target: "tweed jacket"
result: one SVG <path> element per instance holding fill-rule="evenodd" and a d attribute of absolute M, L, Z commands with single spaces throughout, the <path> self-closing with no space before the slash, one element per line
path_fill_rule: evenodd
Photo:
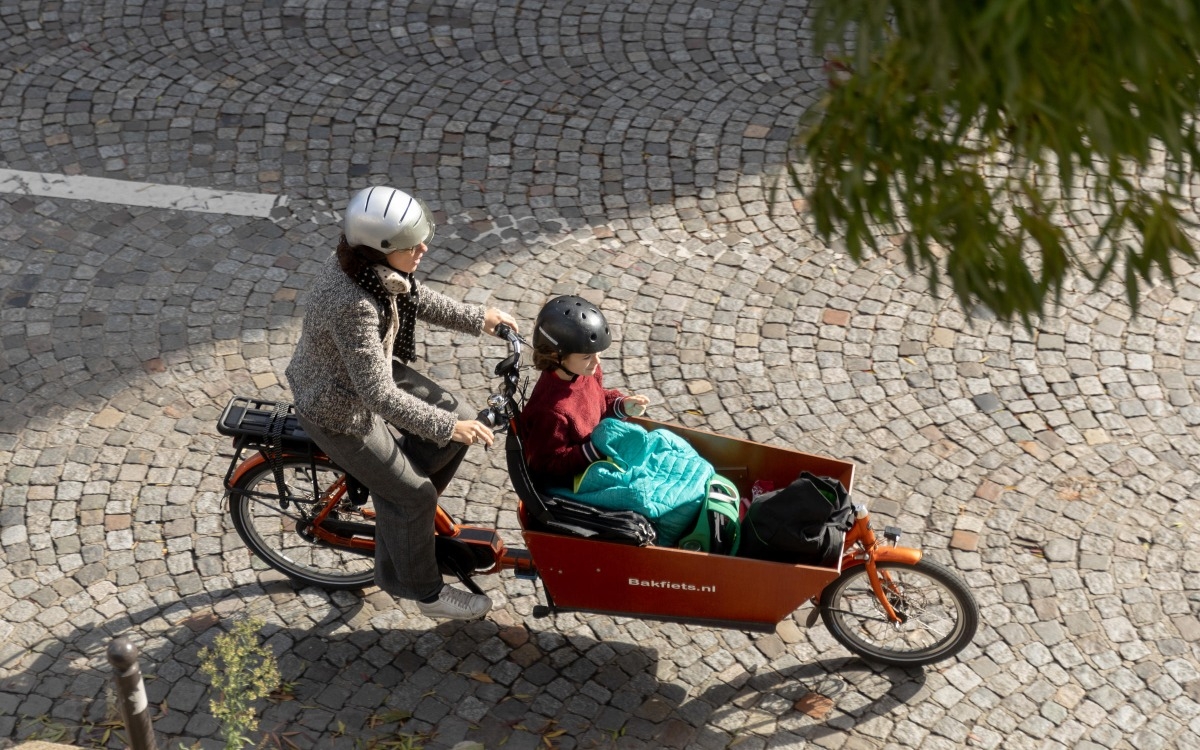
<path fill-rule="evenodd" d="M 380 332 L 381 310 L 378 301 L 343 272 L 334 255 L 322 267 L 308 299 L 299 342 L 285 374 L 292 391 L 297 412 L 329 432 L 364 436 L 370 432 L 374 413 L 401 429 L 444 446 L 450 441 L 458 415 L 439 409 L 399 389 L 393 380 L 391 352 L 385 352 Z M 416 316 L 420 320 L 459 332 L 481 334 L 485 308 L 463 303 L 422 286 Z"/>

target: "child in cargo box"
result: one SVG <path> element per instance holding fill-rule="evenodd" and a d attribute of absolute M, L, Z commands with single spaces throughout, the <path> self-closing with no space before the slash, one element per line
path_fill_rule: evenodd
<path fill-rule="evenodd" d="M 604 315 L 587 300 L 576 296 L 560 296 L 549 301 L 538 314 L 533 337 L 533 364 L 542 373 L 521 414 L 526 460 L 532 474 L 542 487 L 572 487 L 574 478 L 593 462 L 604 459 L 590 441 L 592 432 L 604 417 L 641 416 L 649 400 L 643 395 L 625 395 L 616 389 L 604 389 L 599 355 L 611 345 L 610 331 Z"/>

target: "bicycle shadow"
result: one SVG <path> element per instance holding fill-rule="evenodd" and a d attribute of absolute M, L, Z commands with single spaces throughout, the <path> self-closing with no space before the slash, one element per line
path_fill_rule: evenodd
<path fill-rule="evenodd" d="M 349 747 L 416 734 L 428 750 L 473 740 L 486 747 L 540 745 L 567 736 L 579 747 L 610 747 L 627 735 L 657 747 L 686 747 L 789 732 L 806 741 L 853 731 L 856 725 L 910 701 L 924 685 L 924 673 L 874 669 L 853 657 L 802 661 L 789 651 L 767 661 L 761 654 L 765 644 L 739 632 L 567 614 L 535 619 L 530 614 L 535 596 L 509 590 L 506 604 L 481 621 L 432 623 L 379 591 L 325 593 L 277 582 L 227 589 L 121 613 L 107 621 L 65 630 L 56 642 L 43 643 L 0 664 L 0 703 L 14 706 L 12 737 L 21 741 L 46 724 L 39 714 L 73 730 L 73 740 L 85 747 L 103 747 L 104 720 L 113 718 L 105 650 L 113 636 L 127 635 L 137 642 L 155 727 L 165 746 L 217 747 L 217 723 L 209 714 L 208 679 L 199 672 L 200 652 L 240 618 L 261 617 L 263 642 L 276 656 L 286 689 L 262 704 L 258 739 L 273 747 Z M 729 651 L 734 645 L 753 650 L 759 663 L 747 671 Z"/>

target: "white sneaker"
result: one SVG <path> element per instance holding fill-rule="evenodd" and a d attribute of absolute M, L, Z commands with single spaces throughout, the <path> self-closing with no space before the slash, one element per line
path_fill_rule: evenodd
<path fill-rule="evenodd" d="M 492 606 L 492 600 L 486 595 L 471 593 L 448 585 L 444 585 L 437 600 L 431 603 L 417 601 L 417 605 L 422 614 L 434 618 L 446 618 L 466 620 L 472 620 L 481 617 L 489 611 Z"/>

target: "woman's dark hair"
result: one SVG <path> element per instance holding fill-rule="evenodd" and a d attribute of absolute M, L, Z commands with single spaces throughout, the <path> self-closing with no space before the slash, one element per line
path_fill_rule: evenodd
<path fill-rule="evenodd" d="M 386 255 L 380 251 L 365 245 L 350 246 L 343 234 L 336 250 L 340 268 L 352 279 L 356 279 L 361 271 L 365 268 L 378 264 L 386 265 Z"/>

